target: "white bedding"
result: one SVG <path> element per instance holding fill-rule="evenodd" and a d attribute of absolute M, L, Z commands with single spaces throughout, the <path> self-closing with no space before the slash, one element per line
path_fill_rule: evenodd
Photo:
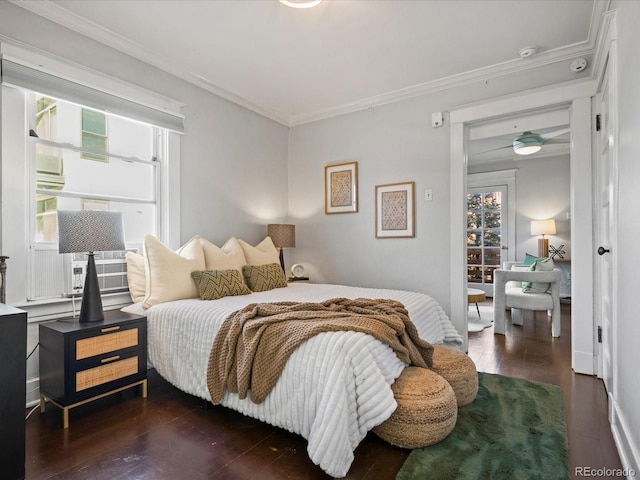
<path fill-rule="evenodd" d="M 262 404 L 253 404 L 249 398 L 241 400 L 237 394 L 225 393 L 221 403 L 244 414 L 299 434 L 308 440 L 308 454 L 311 460 L 332 477 L 345 477 L 354 458 L 353 452 L 368 431 L 388 418 L 397 407 L 390 386 L 405 366 L 390 348 L 369 335 L 353 332 L 326 332 L 313 337 L 299 346 L 289 359 L 278 382 Z M 405 305 L 422 338 L 430 342 L 461 346 L 463 341 L 438 303 L 427 295 L 403 291 L 314 284 L 294 284 L 288 287 L 242 296 L 227 297 L 213 301 L 194 299 L 175 301 L 156 305 L 144 311 L 139 303 L 122 309 L 134 313 L 144 313 L 148 320 L 149 359 L 160 375 L 185 392 L 210 400 L 206 379 L 208 360 L 214 338 L 221 324 L 228 315 L 250 303 L 284 301 L 317 302 L 333 298 L 386 298 L 400 301 Z"/>

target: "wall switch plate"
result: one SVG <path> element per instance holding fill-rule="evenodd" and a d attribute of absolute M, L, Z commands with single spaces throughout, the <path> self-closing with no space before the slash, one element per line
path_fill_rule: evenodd
<path fill-rule="evenodd" d="M 431 118 L 432 122 L 432 127 L 436 128 L 437 127 L 441 127 L 443 124 L 443 116 L 442 112 L 435 112 L 437 113 L 433 113 Z"/>
<path fill-rule="evenodd" d="M 432 190 L 430 189 L 425 189 L 424 194 L 424 200 L 427 201 L 432 201 L 433 199 L 432 194 Z"/>

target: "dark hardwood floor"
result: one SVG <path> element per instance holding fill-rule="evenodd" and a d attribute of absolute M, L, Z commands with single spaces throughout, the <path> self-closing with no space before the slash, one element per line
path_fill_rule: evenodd
<path fill-rule="evenodd" d="M 137 388 L 73 409 L 70 414 L 70 429 L 62 429 L 62 412 L 50 404 L 42 415 L 37 409 L 27 421 L 26 480 L 49 479 L 117 480 L 142 479 L 152 480 L 244 479 L 325 479 L 330 478 L 308 459 L 305 441 L 301 437 L 246 417 L 222 407 L 207 406 L 203 401 L 181 392 L 167 383 L 152 370 L 149 374 L 149 397 L 143 400 Z M 603 383 L 595 377 L 573 374 L 570 362 L 570 307 L 563 304 L 562 337 L 555 339 L 551 338 L 549 320 L 539 312 L 534 323 L 528 316 L 523 327 L 508 326 L 506 336 L 494 335 L 492 328 L 470 335 L 470 354 L 479 370 L 556 384 L 562 387 L 566 411 L 571 476 L 575 479 L 575 467 L 621 468 L 607 420 L 607 405 Z M 387 444 L 370 433 L 358 448 L 347 479 L 378 480 L 393 479 L 409 452 Z"/>

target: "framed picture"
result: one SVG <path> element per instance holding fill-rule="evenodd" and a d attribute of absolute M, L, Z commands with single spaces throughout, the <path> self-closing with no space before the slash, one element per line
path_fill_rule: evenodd
<path fill-rule="evenodd" d="M 358 211 L 357 179 L 357 162 L 350 162 L 341 164 L 325 166 L 325 214 L 350 213 L 354 213 Z"/>
<path fill-rule="evenodd" d="M 385 185 L 379 185 L 375 187 L 376 203 L 376 238 L 386 238 L 415 237 L 414 182 L 407 182 Z"/>

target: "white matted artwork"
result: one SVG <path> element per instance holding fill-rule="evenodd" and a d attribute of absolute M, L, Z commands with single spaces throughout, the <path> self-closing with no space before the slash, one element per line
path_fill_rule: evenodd
<path fill-rule="evenodd" d="M 376 197 L 376 238 L 390 238 L 415 237 L 414 183 L 414 182 L 399 183 L 384 185 L 379 185 L 375 187 Z"/>
<path fill-rule="evenodd" d="M 350 162 L 341 164 L 325 166 L 325 214 L 348 213 L 354 213 L 358 211 L 357 178 L 357 162 Z"/>

